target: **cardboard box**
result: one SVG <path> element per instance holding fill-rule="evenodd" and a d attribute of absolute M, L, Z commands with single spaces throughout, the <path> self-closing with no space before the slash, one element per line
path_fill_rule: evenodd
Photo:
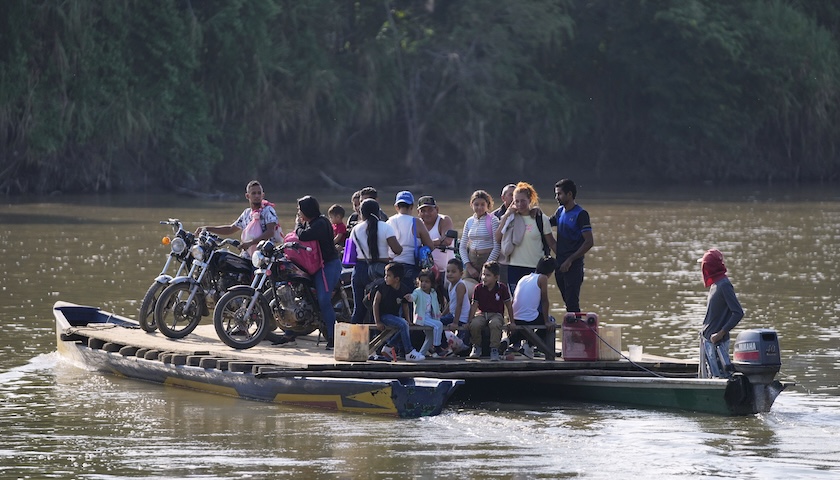
<path fill-rule="evenodd" d="M 335 324 L 335 335 L 334 356 L 335 360 L 357 362 L 363 362 L 367 361 L 369 354 L 369 337 L 370 337 L 368 325 L 343 323 L 340 322 Z"/>

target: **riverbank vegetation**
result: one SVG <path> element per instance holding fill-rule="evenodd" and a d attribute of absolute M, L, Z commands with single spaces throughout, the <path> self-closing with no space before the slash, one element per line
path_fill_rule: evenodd
<path fill-rule="evenodd" d="M 401 183 L 459 185 L 501 175 L 513 179 L 538 177 L 540 171 L 611 180 L 686 182 L 837 182 L 840 178 L 840 43 L 840 9 L 831 2 L 752 0 L 721 2 L 714 0 L 520 0 L 512 3 L 493 0 L 161 0 L 157 1 L 11 0 L 0 2 L 0 189 L 3 194 L 62 191 L 127 191 L 164 187 L 240 189 L 253 176 L 275 185 L 321 184 L 325 175 L 354 187 L 372 178 Z"/>

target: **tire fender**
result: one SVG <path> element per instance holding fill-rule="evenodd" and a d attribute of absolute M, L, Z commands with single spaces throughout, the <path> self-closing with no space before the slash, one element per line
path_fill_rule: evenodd
<path fill-rule="evenodd" d="M 195 279 L 189 276 L 178 276 L 180 277 L 175 277 L 171 279 L 168 283 L 171 285 L 175 284 L 188 283 L 196 283 Z"/>
<path fill-rule="evenodd" d="M 173 278 L 171 275 L 163 274 L 155 278 L 154 282 L 160 283 L 165 285 L 169 283 Z"/>

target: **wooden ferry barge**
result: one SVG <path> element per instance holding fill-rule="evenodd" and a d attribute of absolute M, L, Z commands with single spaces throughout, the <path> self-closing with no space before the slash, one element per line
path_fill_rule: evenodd
<path fill-rule="evenodd" d="M 560 398 L 629 404 L 658 408 L 670 408 L 726 415 L 744 415 L 768 411 L 776 397 L 787 385 L 771 378 L 752 383 L 743 374 L 735 379 L 697 379 L 697 362 L 647 355 L 640 362 L 617 361 L 579 361 L 518 358 L 499 362 L 470 359 L 428 359 L 422 362 L 341 362 L 318 345 L 314 336 L 298 337 L 298 347 L 278 348 L 266 342 L 247 350 L 232 349 L 218 340 L 212 325 L 201 325 L 185 339 L 173 340 L 160 334 L 143 332 L 134 320 L 109 313 L 97 308 L 58 301 L 54 306 L 57 346 L 60 354 L 82 368 L 147 381 L 247 399 L 330 409 L 348 412 L 380 414 L 408 418 L 439 414 L 453 396 L 472 401 L 502 401 L 519 399 Z"/>

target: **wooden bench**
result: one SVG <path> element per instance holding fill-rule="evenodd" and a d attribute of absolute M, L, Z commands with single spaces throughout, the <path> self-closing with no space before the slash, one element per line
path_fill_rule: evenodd
<path fill-rule="evenodd" d="M 548 325 L 536 325 L 530 326 L 518 325 L 516 330 L 523 334 L 529 343 L 537 347 L 540 351 L 544 353 L 546 360 L 555 360 L 556 356 L 555 348 L 556 334 L 556 323 L 551 323 Z M 398 329 L 386 327 L 377 334 L 369 343 L 369 354 L 374 354 L 379 351 L 387 342 L 390 338 L 398 332 Z M 412 324 L 408 327 L 410 331 L 421 331 L 426 332 L 434 328 L 430 326 Z M 378 330 L 375 324 L 365 324 L 369 329 Z M 541 339 L 534 330 L 543 330 Z M 509 327 L 505 327 L 509 335 L 510 333 Z"/>
<path fill-rule="evenodd" d="M 533 326 L 517 324 L 516 331 L 522 333 L 530 344 L 536 347 L 545 354 L 545 360 L 555 360 L 556 356 L 555 348 L 556 336 L 556 322 L 552 322 L 547 325 L 533 325 Z M 541 339 L 534 330 L 542 331 Z M 506 327 L 507 328 L 510 336 L 510 328 Z"/>

